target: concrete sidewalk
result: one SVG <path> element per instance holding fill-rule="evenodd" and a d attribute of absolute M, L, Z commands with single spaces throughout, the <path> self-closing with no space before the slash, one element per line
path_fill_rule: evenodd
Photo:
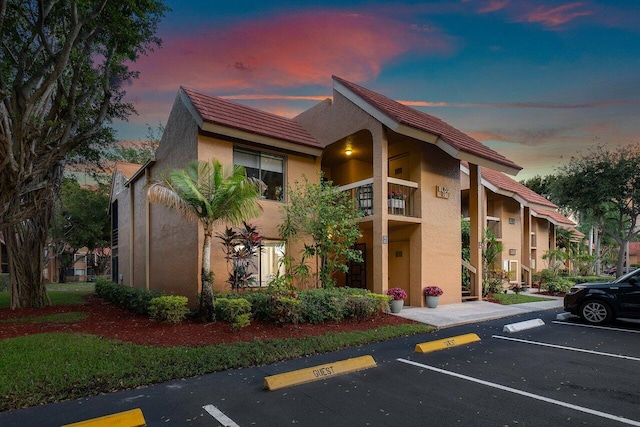
<path fill-rule="evenodd" d="M 441 305 L 434 309 L 419 307 L 406 306 L 400 312 L 395 315 L 437 327 L 438 329 L 517 315 L 527 313 L 545 310 L 563 308 L 563 298 L 540 295 L 540 297 L 551 299 L 546 301 L 506 305 L 483 301 L 472 301 L 461 303 Z"/>

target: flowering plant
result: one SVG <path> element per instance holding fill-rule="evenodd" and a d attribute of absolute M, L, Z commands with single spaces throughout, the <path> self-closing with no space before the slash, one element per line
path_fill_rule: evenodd
<path fill-rule="evenodd" d="M 394 300 L 403 300 L 407 298 L 407 294 L 402 288 L 394 287 L 396 288 L 392 288 L 387 291 L 387 295 L 392 296 Z"/>
<path fill-rule="evenodd" d="M 388 193 L 388 198 L 391 199 L 406 200 L 406 194 L 405 194 L 401 191 L 392 191 Z"/>
<path fill-rule="evenodd" d="M 440 287 L 436 286 L 428 286 L 424 288 L 423 289 L 423 295 L 426 296 L 439 296 L 443 294 L 443 291 Z"/>

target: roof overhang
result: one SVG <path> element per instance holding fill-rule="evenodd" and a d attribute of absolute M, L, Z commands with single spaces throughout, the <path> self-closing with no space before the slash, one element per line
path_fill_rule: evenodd
<path fill-rule="evenodd" d="M 466 152 L 462 151 L 443 140 L 437 135 L 399 122 L 379 110 L 363 99 L 344 85 L 338 81 L 334 80 L 334 89 L 385 126 L 397 133 L 425 142 L 433 144 L 437 146 L 452 157 L 460 160 L 464 160 L 477 165 L 483 166 L 515 176 L 521 169 L 515 168 Z"/>
<path fill-rule="evenodd" d="M 205 121 L 200 115 L 187 94 L 180 88 L 179 94 L 182 102 L 191 114 L 198 127 L 203 131 L 252 142 L 286 150 L 297 153 L 318 157 L 322 154 L 322 148 L 315 148 L 295 143 L 242 130 Z"/>

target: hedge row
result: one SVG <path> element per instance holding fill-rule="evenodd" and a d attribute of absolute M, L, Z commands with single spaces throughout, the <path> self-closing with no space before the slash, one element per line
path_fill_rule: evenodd
<path fill-rule="evenodd" d="M 118 306 L 132 311 L 139 314 L 150 315 L 150 305 L 152 299 L 163 295 L 161 291 L 148 290 L 139 288 L 135 288 L 118 284 L 105 280 L 97 280 L 95 286 L 95 291 L 96 295 Z"/>
<path fill-rule="evenodd" d="M 389 297 L 385 295 L 375 294 L 363 289 L 341 287 L 339 288 L 324 288 L 298 291 L 257 291 L 238 294 L 229 293 L 221 296 L 230 300 L 241 298 L 247 300 L 251 305 L 252 318 L 279 323 L 310 323 L 315 324 L 330 321 L 338 322 L 344 319 L 364 319 L 389 310 Z"/>

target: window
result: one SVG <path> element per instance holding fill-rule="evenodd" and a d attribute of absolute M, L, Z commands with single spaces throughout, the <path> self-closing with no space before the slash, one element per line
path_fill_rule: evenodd
<path fill-rule="evenodd" d="M 281 266 L 281 261 L 285 254 L 285 241 L 263 240 L 262 246 L 262 250 L 256 254 L 254 273 L 257 285 L 262 287 L 267 286 L 270 281 L 279 273 L 281 275 L 285 273 L 283 264 Z M 255 270 L 256 267 L 258 271 Z"/>
<path fill-rule="evenodd" d="M 261 195 L 263 199 L 282 201 L 284 200 L 284 157 L 272 154 L 264 153 L 235 147 L 234 152 L 234 164 L 245 167 L 248 177 L 260 179 L 266 186 Z"/>

